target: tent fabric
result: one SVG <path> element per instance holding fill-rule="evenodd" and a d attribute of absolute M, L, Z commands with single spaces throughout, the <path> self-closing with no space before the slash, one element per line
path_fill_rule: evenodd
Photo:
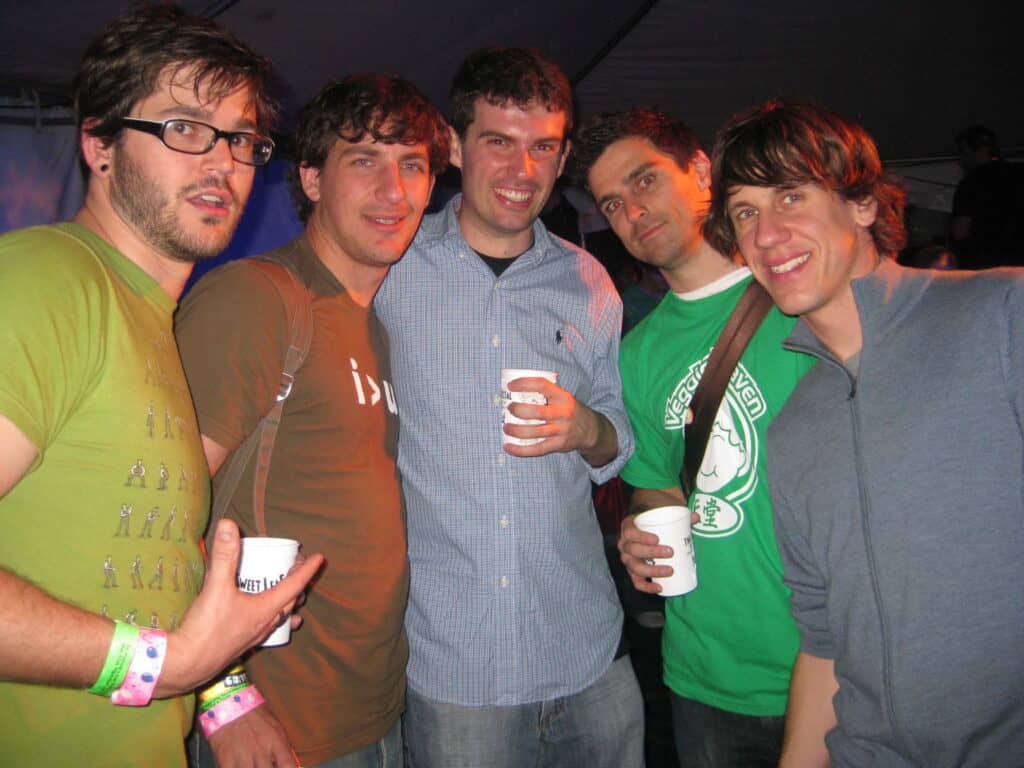
<path fill-rule="evenodd" d="M 523 0 L 511 5 L 485 5 L 476 0 L 367 3 L 316 1 L 286 4 L 278 0 L 180 0 L 188 11 L 209 15 L 276 62 L 289 89 L 289 107 L 305 102 L 327 80 L 354 71 L 391 71 L 411 79 L 442 108 L 447 108 L 447 88 L 455 69 L 467 51 L 488 43 L 535 46 L 549 53 L 574 80 L 580 114 L 639 105 L 657 105 L 686 119 L 708 143 L 719 123 L 735 111 L 774 96 L 815 100 L 863 121 L 888 161 L 951 157 L 955 133 L 970 123 L 985 123 L 995 130 L 1008 154 L 1024 152 L 1024 101 L 1019 95 L 1024 66 L 1016 50 L 1024 19 L 1021 5 L 1000 0 L 973 0 L 969 3 L 877 0 L 827 4 L 816 0 L 759 3 L 748 0 Z M 114 15 L 130 5 L 126 0 L 93 0 L 87 8 L 71 0 L 47 0 L 41 3 L 7 2 L 0 31 L 0 90 L 29 89 L 65 97 L 78 59 L 88 41 Z"/>
<path fill-rule="evenodd" d="M 49 223 L 71 217 L 80 206 L 82 195 L 82 182 L 77 163 L 77 145 L 68 110 L 16 110 L 0 106 L 0 232 L 20 227 Z"/>

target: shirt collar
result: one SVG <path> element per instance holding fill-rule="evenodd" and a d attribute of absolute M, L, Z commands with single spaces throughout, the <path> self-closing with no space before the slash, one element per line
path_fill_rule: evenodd
<path fill-rule="evenodd" d="M 851 282 L 865 345 L 869 339 L 876 342 L 886 334 L 890 328 L 901 321 L 907 308 L 914 304 L 930 280 L 931 273 L 927 270 L 910 270 L 897 264 L 893 259 L 883 257 L 871 272 Z M 786 347 L 810 352 L 820 357 L 833 357 L 802 319 L 794 327 L 793 331 L 784 343 Z"/>
<path fill-rule="evenodd" d="M 517 264 L 524 264 L 532 266 L 543 262 L 557 247 L 556 242 L 543 223 L 539 218 L 533 222 L 533 243 L 531 247 L 517 257 Z M 443 212 L 443 225 L 440 234 L 443 239 L 457 249 L 475 250 L 465 241 L 457 215 L 457 211 L 462 199 L 461 193 L 454 196 L 446 206 Z"/>

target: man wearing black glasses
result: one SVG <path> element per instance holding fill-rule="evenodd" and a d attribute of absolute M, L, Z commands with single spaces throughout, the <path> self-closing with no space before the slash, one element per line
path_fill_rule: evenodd
<path fill-rule="evenodd" d="M 85 204 L 72 222 L 17 231 L 0 238 L 0 517 L 5 524 L 0 543 L 0 733 L 4 765 L 111 765 L 182 766 L 184 737 L 192 724 L 193 689 L 269 634 L 323 560 L 313 555 L 275 590 L 243 596 L 234 585 L 239 542 L 237 527 L 228 521 L 218 526 L 205 577 L 199 545 L 208 517 L 208 475 L 193 409 L 172 333 L 172 312 L 194 262 L 221 252 L 234 232 L 252 185 L 254 166 L 266 163 L 274 145 L 263 136 L 275 110 L 267 95 L 268 63 L 212 23 L 164 6 L 118 18 L 88 47 L 74 86 L 82 162 L 87 184 Z"/>
<path fill-rule="evenodd" d="M 274 148 L 273 140 L 250 130 L 238 131 L 222 130 L 206 123 L 183 119 L 175 119 L 156 121 L 137 118 L 122 118 L 121 125 L 127 128 L 155 135 L 169 148 L 188 154 L 202 155 L 210 152 L 221 137 L 227 141 L 230 153 L 235 160 L 244 164 L 256 166 L 265 165 L 271 158 Z"/>

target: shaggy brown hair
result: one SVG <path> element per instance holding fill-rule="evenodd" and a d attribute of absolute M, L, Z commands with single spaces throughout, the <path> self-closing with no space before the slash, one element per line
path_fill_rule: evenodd
<path fill-rule="evenodd" d="M 214 99 L 228 95 L 240 87 L 248 86 L 255 107 L 258 132 L 268 134 L 276 119 L 279 109 L 274 93 L 277 83 L 270 63 L 209 19 L 189 15 L 175 6 L 161 5 L 143 8 L 115 19 L 91 42 L 82 59 L 73 85 L 76 122 L 80 132 L 86 122 L 88 133 L 110 143 L 117 139 L 123 129 L 121 122 L 136 104 L 154 93 L 163 75 L 169 73 L 171 77 L 188 73 L 197 96 L 202 88 Z"/>
<path fill-rule="evenodd" d="M 869 196 L 878 202 L 878 211 L 870 232 L 880 254 L 890 255 L 900 250 L 907 240 L 903 215 L 907 194 L 901 182 L 883 169 L 875 144 L 863 127 L 837 114 L 812 104 L 770 101 L 730 118 L 719 131 L 712 157 L 712 203 L 704 224 L 705 239 L 723 254 L 736 251 L 735 231 L 727 213 L 729 195 L 740 185 L 787 188 L 806 183 L 816 183 L 850 201 L 860 201 Z"/>

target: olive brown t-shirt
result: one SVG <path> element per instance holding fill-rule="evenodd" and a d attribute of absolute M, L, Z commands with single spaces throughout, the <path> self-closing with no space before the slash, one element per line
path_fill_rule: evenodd
<path fill-rule="evenodd" d="M 258 650 L 247 662 L 248 671 L 286 731 L 302 764 L 319 764 L 360 748 L 384 736 L 400 716 L 404 703 L 407 645 L 402 623 L 409 585 L 404 513 L 395 466 L 397 410 L 390 381 L 386 336 L 371 309 L 358 306 L 315 254 L 304 235 L 272 254 L 293 269 L 311 294 L 314 328 L 310 349 L 286 401 L 268 476 L 265 505 L 267 535 L 298 539 L 305 551 L 323 553 L 327 562 L 301 611 L 305 622 L 288 645 Z M 201 433 L 234 452 L 276 400 L 290 334 L 283 300 L 266 274 L 242 261 L 229 264 L 204 277 L 182 303 L 175 326 L 188 383 L 195 401 Z M 252 506 L 252 465 L 242 476 L 227 513 L 246 534 L 256 534 Z M 214 477 L 214 497 L 223 474 Z"/>

